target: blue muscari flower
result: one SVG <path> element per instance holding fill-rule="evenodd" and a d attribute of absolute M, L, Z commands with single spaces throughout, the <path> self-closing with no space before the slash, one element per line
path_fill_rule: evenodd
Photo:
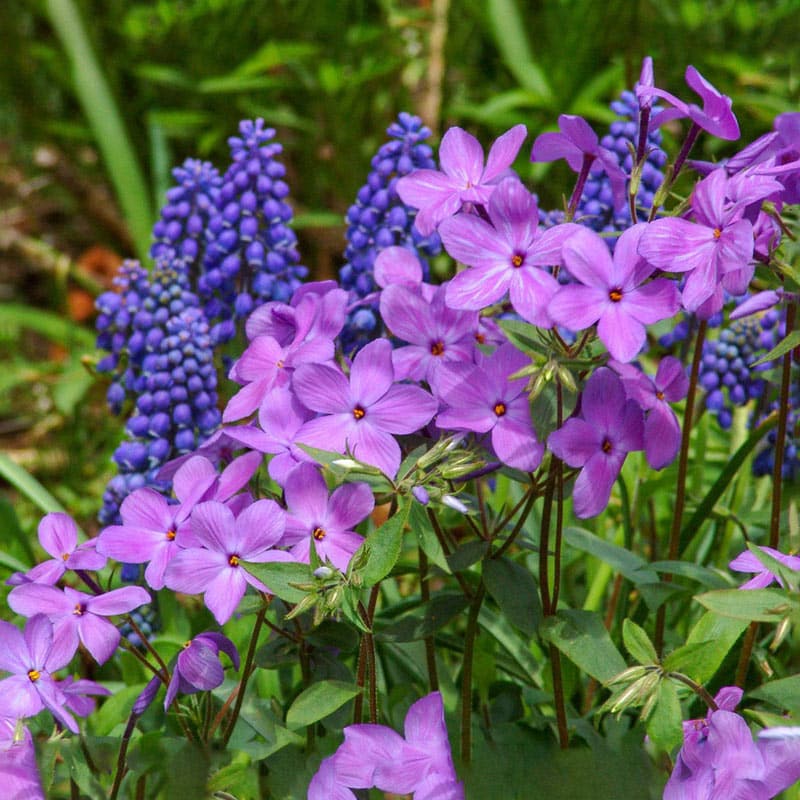
<path fill-rule="evenodd" d="M 382 333 L 377 300 L 371 297 L 377 288 L 373 276 L 375 258 L 381 250 L 391 246 L 403 246 L 418 254 L 427 278 L 427 258 L 441 252 L 441 244 L 437 233 L 423 238 L 413 226 L 416 212 L 401 201 L 395 189 L 398 179 L 417 169 L 436 169 L 431 147 L 425 143 L 431 132 L 417 116 L 402 111 L 387 130 L 390 140 L 382 145 L 371 161 L 371 169 L 366 182 L 357 193 L 356 201 L 347 212 L 347 244 L 344 255 L 346 264 L 339 271 L 340 285 L 351 293 L 351 309 L 340 337 L 345 352 L 351 352 Z"/>
<path fill-rule="evenodd" d="M 281 145 L 271 141 L 276 131 L 265 127 L 262 119 L 242 121 L 239 126 L 240 136 L 228 139 L 233 162 L 224 174 L 216 199 L 216 207 L 206 230 L 207 241 L 202 273 L 198 278 L 197 289 L 212 327 L 211 334 L 215 343 L 227 341 L 234 336 L 236 320 L 244 318 L 258 305 L 269 300 L 288 301 L 307 274 L 307 268 L 301 265 L 294 231 L 289 227 L 293 216 L 292 208 L 284 201 L 290 191 L 284 179 L 286 169 L 276 158 L 282 151 Z"/>

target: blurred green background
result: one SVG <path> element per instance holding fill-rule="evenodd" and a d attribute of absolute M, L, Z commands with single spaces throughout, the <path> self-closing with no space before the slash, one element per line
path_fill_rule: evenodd
<path fill-rule="evenodd" d="M 0 449 L 37 476 L 69 510 L 88 521 L 96 512 L 120 426 L 104 411 L 103 392 L 80 359 L 93 350 L 92 295 L 108 281 L 120 259 L 143 253 L 173 167 L 189 155 L 207 158 L 223 170 L 228 162 L 227 141 L 241 119 L 262 116 L 277 129 L 288 171 L 302 253 L 313 277 L 335 276 L 344 246 L 344 215 L 366 177 L 371 156 L 385 139 L 385 129 L 402 109 L 420 114 L 438 137 L 451 124 L 466 126 L 485 143 L 515 123 L 525 122 L 530 134 L 517 166 L 548 207 L 572 189 L 568 173 L 533 167 L 526 161 L 534 135 L 555 126 L 559 113 L 584 114 L 601 133 L 614 116 L 607 104 L 636 81 L 643 55 L 653 55 L 657 85 L 689 99 L 682 73 L 690 62 L 734 101 L 745 143 L 770 128 L 775 114 L 799 107 L 800 0 L 552 0 L 529 4 L 516 0 L 373 0 L 271 0 L 5 0 L 0 6 L 4 56 L 0 65 L 0 395 Z M 702 138 L 694 155 L 719 158 L 732 146 Z M 5 498 L 0 505 L 6 524 L 19 527 Z M 33 524 L 22 504 L 23 529 Z"/>

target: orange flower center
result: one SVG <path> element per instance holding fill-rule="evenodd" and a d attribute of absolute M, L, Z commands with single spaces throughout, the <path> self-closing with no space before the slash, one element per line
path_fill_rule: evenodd
<path fill-rule="evenodd" d="M 606 438 L 603 442 L 601 447 L 602 447 L 603 452 L 607 454 L 611 452 L 613 448 L 613 446 L 610 440 Z"/>
<path fill-rule="evenodd" d="M 168 541 L 173 541 L 176 537 L 176 531 L 171 529 L 166 532 L 166 537 Z"/>
<path fill-rule="evenodd" d="M 357 406 L 353 408 L 352 413 L 355 419 L 360 421 L 365 415 L 365 410 L 361 406 Z"/>
<path fill-rule="evenodd" d="M 524 259 L 520 254 L 514 254 L 511 258 L 511 263 L 514 268 L 519 268 L 522 266 Z"/>
<path fill-rule="evenodd" d="M 656 394 L 657 399 L 662 400 L 664 399 L 664 392 L 662 391 L 657 391 Z"/>
<path fill-rule="evenodd" d="M 494 406 L 493 410 L 495 414 L 499 417 L 503 416 L 506 412 L 506 405 L 502 402 L 497 402 Z"/>
<path fill-rule="evenodd" d="M 32 669 L 27 673 L 31 682 L 36 682 L 41 676 L 40 672 L 36 669 Z"/>
<path fill-rule="evenodd" d="M 713 229 L 713 234 L 714 238 L 718 240 L 721 237 L 722 233 L 721 229 L 717 228 Z"/>
<path fill-rule="evenodd" d="M 609 299 L 614 302 L 620 302 L 623 296 L 622 291 L 618 288 L 613 288 L 609 293 Z"/>
<path fill-rule="evenodd" d="M 240 559 L 238 555 L 233 554 L 229 558 L 229 565 L 233 567 L 237 567 L 240 563 Z"/>
<path fill-rule="evenodd" d="M 69 558 L 70 554 L 68 553 L 63 553 L 61 556 L 62 559 L 65 563 Z"/>
<path fill-rule="evenodd" d="M 440 340 L 431 343 L 430 350 L 431 354 L 435 356 L 440 356 L 444 354 L 445 348 L 443 342 Z"/>
<path fill-rule="evenodd" d="M 82 603 L 78 603 L 74 606 L 73 613 L 74 615 L 81 616 L 85 611 L 85 607 Z"/>
<path fill-rule="evenodd" d="M 317 541 L 322 541 L 325 537 L 327 535 L 325 530 L 321 527 L 318 526 L 313 529 L 312 534 L 313 538 Z"/>

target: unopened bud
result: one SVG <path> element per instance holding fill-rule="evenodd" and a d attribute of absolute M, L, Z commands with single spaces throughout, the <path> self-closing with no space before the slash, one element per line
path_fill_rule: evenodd
<path fill-rule="evenodd" d="M 428 492 L 424 486 L 419 485 L 412 487 L 411 491 L 413 496 L 419 503 L 423 505 L 427 505 L 430 501 L 430 497 Z"/>
<path fill-rule="evenodd" d="M 445 493 L 441 498 L 441 502 L 445 505 L 463 514 L 468 514 L 468 507 L 454 496 Z"/>
<path fill-rule="evenodd" d="M 287 619 L 292 619 L 309 610 L 317 604 L 317 596 L 314 594 L 310 594 L 305 596 L 302 600 L 298 602 L 295 606 L 286 616 Z"/>
<path fill-rule="evenodd" d="M 332 569 L 328 567 L 323 565 L 314 570 L 313 574 L 316 578 L 324 580 L 331 577 L 334 573 Z"/>

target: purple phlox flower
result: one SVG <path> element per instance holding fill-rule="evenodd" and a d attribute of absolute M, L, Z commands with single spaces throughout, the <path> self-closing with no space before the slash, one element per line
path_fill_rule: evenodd
<path fill-rule="evenodd" d="M 299 332 L 307 339 L 319 337 L 333 339 L 340 333 L 345 321 L 348 295 L 334 280 L 305 283 L 296 289 L 289 304 L 273 301 L 265 303 L 255 309 L 246 322 L 246 334 L 251 341 L 262 335 L 271 336 L 283 346 L 287 346 L 297 340 Z"/>
<path fill-rule="evenodd" d="M 733 101 L 727 96 L 722 94 L 700 74 L 696 68 L 690 65 L 686 69 L 685 78 L 688 85 L 702 98 L 703 108 L 693 103 L 687 104 L 668 92 L 652 86 L 637 86 L 637 96 L 657 96 L 667 101 L 672 107 L 663 110 L 651 119 L 650 128 L 652 130 L 671 120 L 687 117 L 700 128 L 713 135 L 726 140 L 735 140 L 739 138 L 740 134 L 737 120 L 731 109 Z"/>
<path fill-rule="evenodd" d="M 307 800 L 356 800 L 355 796 L 349 788 L 338 783 L 335 765 L 335 756 L 330 756 L 322 761 L 318 770 L 313 777 L 309 785 L 307 796 Z"/>
<path fill-rule="evenodd" d="M 275 549 L 284 533 L 285 516 L 283 511 L 273 500 L 259 500 L 248 506 L 237 516 L 223 503 L 212 501 L 201 503 L 195 507 L 191 520 L 192 530 L 201 547 L 190 547 L 177 553 L 167 566 L 164 576 L 166 586 L 174 590 L 191 594 L 204 593 L 205 603 L 220 625 L 229 619 L 244 595 L 248 584 L 260 591 L 269 591 L 267 587 L 248 572 L 240 562 L 292 561 L 290 554 Z"/>
<path fill-rule="evenodd" d="M 769 800 L 796 782 L 800 775 L 800 740 L 780 739 L 761 739 L 754 741 L 747 723 L 739 714 L 720 706 L 719 710 L 710 712 L 706 719 L 695 721 L 688 730 L 684 723 L 685 739 L 664 792 L 664 800 L 724 800 L 729 797 L 744 800 Z"/>
<path fill-rule="evenodd" d="M 526 126 L 518 124 L 498 138 L 491 147 L 485 166 L 483 150 L 477 139 L 459 127 L 450 128 L 442 139 L 439 151 L 441 171 L 420 169 L 398 180 L 397 185 L 398 194 L 404 203 L 419 210 L 415 220 L 415 227 L 424 236 L 429 236 L 443 220 L 457 213 L 465 203 L 486 205 L 495 187 L 496 182 L 507 174 L 527 134 Z"/>
<path fill-rule="evenodd" d="M 417 255 L 407 248 L 400 246 L 390 246 L 380 251 L 374 261 L 374 279 L 376 284 L 384 290 L 391 285 L 400 285 L 412 289 L 419 287 L 423 282 L 423 272 L 422 265 Z"/>
<path fill-rule="evenodd" d="M 500 460 L 509 466 L 527 471 L 535 470 L 541 461 L 544 451 L 543 445 L 538 442 L 531 419 L 529 398 L 525 390 L 527 380 L 523 377 L 511 381 L 508 377 L 530 363 L 529 358 L 509 343 L 501 346 L 491 356 L 479 355 L 477 366 L 457 364 L 444 369 L 439 387 L 439 396 L 446 406 L 438 415 L 436 421 L 438 427 L 448 430 L 467 430 L 479 433 L 491 433 L 492 447 Z"/>
<path fill-rule="evenodd" d="M 99 535 L 97 547 L 100 553 L 125 563 L 148 563 L 145 573 L 146 583 L 156 591 L 164 586 L 164 570 L 169 562 L 181 548 L 194 544 L 189 519 L 196 504 L 205 498 L 218 482 L 219 477 L 210 461 L 198 456 L 185 462 L 174 475 L 173 488 L 179 502 L 171 505 L 162 495 L 150 488 L 136 490 L 125 498 L 120 508 L 123 525 L 106 527 Z M 237 484 L 236 476 L 243 465 L 241 463 L 234 468 L 230 481 L 225 484 L 229 489 Z"/>
<path fill-rule="evenodd" d="M 582 227 L 565 242 L 562 252 L 565 266 L 580 284 L 572 283 L 560 288 L 548 305 L 548 313 L 555 323 L 574 331 L 585 329 L 597 322 L 598 335 L 613 358 L 623 362 L 631 361 L 640 351 L 646 342 L 646 326 L 673 316 L 679 309 L 679 294 L 672 280 L 659 278 L 646 282 L 655 269 L 637 253 L 637 247 L 647 228 L 647 223 L 640 223 L 628 229 L 619 237 L 612 257 L 604 240 L 595 232 Z"/>
<path fill-rule="evenodd" d="M 363 542 L 363 538 L 352 529 L 367 517 L 374 509 L 374 499 L 370 487 L 364 483 L 349 483 L 339 487 L 329 496 L 325 481 L 317 467 L 311 464 L 301 464 L 290 473 L 285 485 L 285 497 L 287 508 L 286 528 L 282 544 L 291 546 L 290 551 L 293 557 L 302 562 L 310 563 L 310 546 L 313 538 L 315 550 L 321 560 L 329 560 L 340 572 L 346 572 L 351 557 Z"/>
<path fill-rule="evenodd" d="M 405 722 L 405 737 L 382 725 L 368 724 L 346 726 L 344 730 L 345 741 L 324 767 L 324 779 L 329 787 L 376 788 L 398 794 L 414 794 L 415 800 L 464 800 L 463 786 L 458 780 L 451 756 L 445 723 L 442 699 L 439 692 L 434 692 L 413 704 L 407 714 Z"/>
<path fill-rule="evenodd" d="M 548 437 L 548 446 L 556 456 L 572 467 L 582 467 L 572 491 L 575 515 L 582 518 L 598 515 L 608 504 L 612 487 L 628 452 L 644 449 L 644 414 L 636 401 L 627 399 L 622 382 L 614 372 L 606 367 L 595 371 L 589 379 L 582 393 L 580 416 L 568 419 L 562 427 Z"/>
<path fill-rule="evenodd" d="M 47 553 L 54 557 L 38 564 L 26 573 L 15 572 L 6 580 L 7 585 L 14 586 L 30 582 L 43 583 L 53 585 L 57 583 L 67 570 L 100 570 L 106 565 L 106 557 L 95 551 L 96 539 L 78 545 L 78 527 L 69 515 L 61 512 L 52 512 L 45 515 L 39 523 L 38 536 L 41 545 Z"/>
<path fill-rule="evenodd" d="M 616 209 L 623 207 L 626 201 L 625 185 L 627 180 L 625 172 L 620 168 L 617 157 L 610 151 L 600 145 L 597 135 L 585 119 L 577 115 L 561 114 L 558 119 L 559 133 L 547 132 L 539 135 L 532 146 L 531 161 L 538 162 L 550 162 L 564 158 L 572 170 L 582 175 L 596 172 L 605 171 L 611 185 Z"/>
<path fill-rule="evenodd" d="M 221 685 L 224 680 L 224 671 L 219 659 L 220 652 L 227 653 L 235 669 L 239 669 L 239 654 L 233 642 L 222 634 L 211 632 L 206 632 L 198 635 L 186 643 L 178 655 L 167 690 L 164 705 L 165 711 L 169 708 L 178 693 L 189 694 L 201 691 L 209 691 Z"/>
<path fill-rule="evenodd" d="M 285 347 L 271 336 L 261 335 L 254 339 L 231 369 L 229 377 L 244 386 L 229 401 L 223 414 L 223 422 L 231 422 L 248 416 L 263 404 L 273 389 L 288 385 L 293 371 L 299 364 L 331 362 L 336 349 L 332 339 L 323 337 L 305 338 L 305 330 L 300 330 L 296 339 Z"/>
<path fill-rule="evenodd" d="M 702 304 L 724 288 L 732 294 L 742 294 L 746 289 L 753 272 L 752 260 L 754 245 L 752 223 L 742 218 L 743 210 L 741 206 L 726 203 L 727 176 L 723 170 L 716 170 L 696 185 L 692 197 L 694 222 L 676 217 L 660 219 L 648 224 L 639 242 L 638 253 L 654 266 L 669 272 L 689 272 L 682 293 L 682 304 L 688 311 L 696 311 Z"/>
<path fill-rule="evenodd" d="M 60 681 L 58 685 L 66 698 L 66 706 L 75 714 L 82 717 L 88 716 L 94 711 L 96 703 L 92 696 L 108 696 L 112 694 L 110 690 L 94 681 L 86 679 L 75 679 L 71 676 L 67 676 L 64 680 Z"/>
<path fill-rule="evenodd" d="M 651 378 L 631 364 L 608 363 L 620 375 L 628 398 L 634 399 L 647 414 L 644 429 L 644 450 L 649 465 L 654 469 L 661 470 L 673 461 L 679 449 L 681 436 L 680 422 L 670 404 L 682 400 L 688 394 L 689 380 L 685 369 L 677 357 L 665 356 L 659 363 L 655 377 Z"/>
<path fill-rule="evenodd" d="M 297 441 L 319 448 L 344 453 L 348 451 L 357 459 L 377 467 L 390 477 L 395 476 L 401 460 L 401 450 L 393 435 L 414 433 L 428 423 L 437 410 L 438 404 L 430 394 L 416 386 L 395 384 L 391 345 L 387 339 L 377 339 L 364 347 L 356 354 L 351 367 L 349 380 L 338 368 L 320 364 L 309 364 L 298 366 L 293 379 L 293 387 L 301 403 L 322 415 L 303 425 L 297 435 Z"/>
<path fill-rule="evenodd" d="M 8 597 L 9 606 L 17 613 L 29 617 L 41 613 L 46 614 L 53 624 L 53 648 L 62 648 L 67 652 L 74 653 L 80 642 L 98 663 L 103 664 L 115 652 L 120 640 L 118 628 L 104 617 L 126 613 L 151 601 L 150 595 L 142 587 L 134 586 L 123 587 L 98 595 L 91 595 L 66 587 L 62 590 L 43 584 L 25 584 L 12 590 Z"/>
<path fill-rule="evenodd" d="M 0 695 L 2 699 L 4 715 L 24 718 L 36 715 L 46 707 L 58 721 L 75 734 L 79 729 L 75 720 L 66 708 L 67 698 L 51 674 L 67 665 L 75 653 L 54 645 L 52 622 L 43 614 L 36 614 L 26 621 L 24 633 L 10 623 L 0 620 L 0 669 L 12 674 L 0 682 Z"/>
<path fill-rule="evenodd" d="M 0 721 L 0 784 L 3 788 L 3 793 L 8 800 L 46 800 L 37 768 L 33 738 L 27 728 L 20 728 L 14 716 L 1 716 Z"/>
<path fill-rule="evenodd" d="M 729 316 L 729 320 L 736 320 L 771 308 L 778 304 L 783 298 L 783 289 L 779 288 L 775 290 L 767 290 L 753 294 L 733 309 Z"/>
<path fill-rule="evenodd" d="M 500 183 L 489 201 L 488 213 L 491 224 L 474 215 L 462 214 L 442 222 L 440 235 L 449 255 L 472 268 L 457 273 L 447 285 L 446 300 L 451 307 L 478 310 L 498 301 L 508 292 L 511 303 L 517 313 L 533 324 L 549 328 L 552 323 L 546 311 L 548 302 L 559 287 L 556 279 L 540 267 L 561 264 L 562 243 L 579 228 L 572 224 L 558 225 L 546 230 L 538 228 L 538 212 L 535 198 L 516 178 L 508 178 Z"/>
<path fill-rule="evenodd" d="M 742 589 L 758 589 L 765 588 L 775 582 L 782 586 L 783 582 L 779 576 L 773 573 L 750 551 L 746 550 L 731 561 L 728 566 L 733 571 L 757 574 L 738 588 Z M 759 549 L 792 570 L 796 571 L 800 570 L 800 557 L 783 554 L 773 548 L 759 545 Z"/>
<path fill-rule="evenodd" d="M 774 217 L 760 209 L 754 223 L 754 259 L 769 264 L 773 254 L 781 243 L 783 232 L 778 222 Z"/>
<path fill-rule="evenodd" d="M 478 323 L 478 314 L 474 311 L 461 311 L 450 308 L 445 301 L 446 286 L 439 287 L 429 302 L 405 286 L 388 286 L 381 294 L 380 312 L 385 324 L 394 336 L 409 344 L 393 349 L 392 360 L 396 380 L 426 381 L 433 388 L 442 365 L 453 362 L 471 362 L 476 344 L 474 336 Z"/>

